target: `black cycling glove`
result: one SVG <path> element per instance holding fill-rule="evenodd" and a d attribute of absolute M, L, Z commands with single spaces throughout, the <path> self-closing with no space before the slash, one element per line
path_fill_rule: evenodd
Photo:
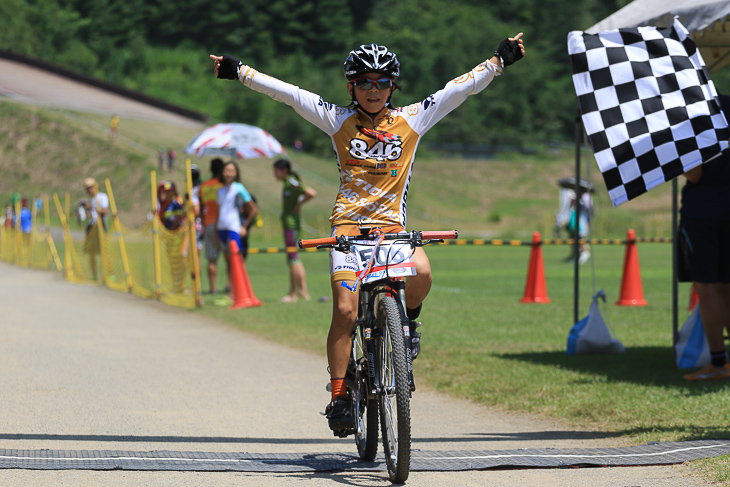
<path fill-rule="evenodd" d="M 238 80 L 238 72 L 240 67 L 243 66 L 242 62 L 236 58 L 230 55 L 224 54 L 220 63 L 217 77 L 221 79 Z"/>
<path fill-rule="evenodd" d="M 518 40 L 510 41 L 510 38 L 505 38 L 499 45 L 494 54 L 501 58 L 504 67 L 512 65 L 517 61 L 523 58 L 523 55 Z"/>

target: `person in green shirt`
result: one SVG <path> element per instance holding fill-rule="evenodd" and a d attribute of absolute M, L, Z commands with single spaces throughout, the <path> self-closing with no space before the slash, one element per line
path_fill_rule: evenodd
<path fill-rule="evenodd" d="M 310 299 L 306 283 L 305 269 L 299 258 L 297 244 L 301 229 L 301 206 L 316 196 L 316 191 L 303 185 L 298 175 L 292 171 L 290 162 L 285 159 L 278 159 L 273 164 L 274 175 L 276 179 L 283 182 L 283 188 L 282 199 L 283 207 L 281 216 L 288 263 L 290 270 L 290 293 L 281 298 L 281 302 L 288 303 L 297 302 L 299 298 L 306 300 Z"/>

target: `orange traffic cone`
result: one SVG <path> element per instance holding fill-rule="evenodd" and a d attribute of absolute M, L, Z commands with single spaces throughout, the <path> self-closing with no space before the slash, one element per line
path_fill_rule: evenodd
<path fill-rule="evenodd" d="M 697 304 L 699 300 L 698 294 L 697 294 L 695 290 L 694 285 L 692 285 L 690 295 L 688 309 L 690 311 L 694 309 Z"/>
<path fill-rule="evenodd" d="M 627 239 L 625 256 L 620 294 L 620 299 L 615 304 L 625 306 L 646 306 L 648 302 L 644 299 L 643 288 L 640 274 L 638 252 L 636 246 L 636 241 L 634 229 L 629 229 L 627 233 Z"/>
<path fill-rule="evenodd" d="M 264 304 L 255 297 L 244 263 L 240 256 L 240 252 L 236 241 L 231 239 L 229 243 L 230 252 L 231 274 L 233 297 L 233 303 L 230 309 L 234 309 L 261 306 Z"/>
<path fill-rule="evenodd" d="M 541 246 L 542 242 L 541 237 L 539 232 L 535 232 L 533 235 L 532 247 L 526 284 L 523 298 L 521 300 L 522 303 L 549 303 L 550 299 L 548 298 L 544 270 L 544 264 Z"/>

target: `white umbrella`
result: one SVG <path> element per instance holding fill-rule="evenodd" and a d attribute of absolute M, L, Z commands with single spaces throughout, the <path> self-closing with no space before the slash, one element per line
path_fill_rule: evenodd
<path fill-rule="evenodd" d="M 286 152 L 279 142 L 271 135 L 261 128 L 241 123 L 221 123 L 207 128 L 191 140 L 184 149 L 186 153 L 195 155 L 199 157 L 218 155 L 236 158 L 272 158 L 279 154 L 285 154 Z"/>

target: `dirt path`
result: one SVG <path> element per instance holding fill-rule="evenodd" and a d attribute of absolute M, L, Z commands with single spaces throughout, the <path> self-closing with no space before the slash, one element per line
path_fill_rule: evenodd
<path fill-rule="evenodd" d="M 320 413 L 327 399 L 324 358 L 272 344 L 200 316 L 104 288 L 66 283 L 58 273 L 23 269 L 0 262 L 0 438 L 0 449 L 172 451 L 275 453 L 354 452 L 353 440 L 332 438 Z M 524 448 L 580 448 L 621 446 L 618 441 L 598 432 L 579 431 L 533 417 L 500 413 L 426 391 L 418 391 L 413 398 L 414 436 L 413 447 L 422 451 L 501 450 Z M 344 484 L 388 485 L 385 472 L 308 473 L 304 474 L 217 472 L 48 470 L 0 470 L 0 485 L 26 486 L 47 485 L 166 486 L 286 485 L 305 480 L 312 486 Z M 584 486 L 590 484 L 606 486 L 694 486 L 707 485 L 690 477 L 687 466 L 647 467 L 445 472 L 413 472 L 408 485 L 503 485 Z"/>

